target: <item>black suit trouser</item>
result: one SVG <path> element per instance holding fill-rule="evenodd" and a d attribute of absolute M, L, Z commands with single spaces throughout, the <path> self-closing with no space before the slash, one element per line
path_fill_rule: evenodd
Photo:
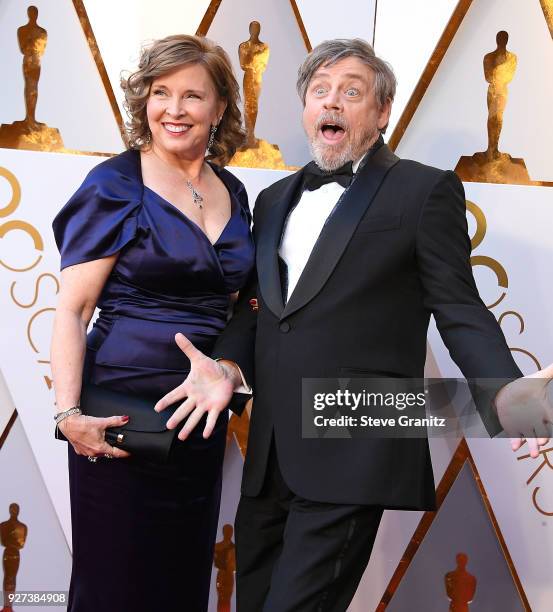
<path fill-rule="evenodd" d="M 286 485 L 280 471 L 273 440 L 263 488 L 258 497 L 242 496 L 238 508 L 235 525 L 237 561 L 237 612 L 345 612 L 354 595 L 368 562 L 383 512 L 382 508 L 373 506 L 343 505 L 309 501 L 294 494 Z"/>

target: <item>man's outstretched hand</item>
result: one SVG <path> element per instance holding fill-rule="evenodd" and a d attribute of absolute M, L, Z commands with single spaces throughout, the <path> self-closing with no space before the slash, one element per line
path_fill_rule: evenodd
<path fill-rule="evenodd" d="M 553 364 L 532 374 L 509 383 L 498 392 L 494 402 L 500 423 L 505 431 L 511 438 L 511 448 L 516 451 L 527 441 L 530 455 L 533 459 L 539 456 L 539 448 L 548 444 L 551 433 L 553 417 Z"/>
<path fill-rule="evenodd" d="M 207 422 L 203 432 L 203 437 L 208 438 L 211 434 L 220 413 L 227 408 L 234 391 L 242 383 L 238 370 L 231 365 L 215 361 L 204 354 L 198 349 L 183 334 L 177 333 L 174 340 L 190 361 L 190 371 L 186 379 L 177 387 L 161 398 L 154 407 L 158 413 L 179 400 L 184 400 L 167 422 L 167 429 L 173 429 L 190 414 L 188 419 L 178 435 L 179 440 L 185 440 L 206 412 Z"/>

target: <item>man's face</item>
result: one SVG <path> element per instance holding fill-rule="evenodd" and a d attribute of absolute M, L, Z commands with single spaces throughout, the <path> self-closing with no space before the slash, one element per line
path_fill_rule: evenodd
<path fill-rule="evenodd" d="M 333 171 L 349 161 L 354 161 L 360 158 L 378 138 L 380 130 L 388 124 L 392 101 L 387 101 L 381 108 L 377 102 L 374 91 L 374 72 L 357 57 L 348 57 L 330 66 L 322 66 L 316 71 L 307 88 L 303 118 L 303 125 L 308 138 L 312 155 L 319 168 L 328 171 Z"/>

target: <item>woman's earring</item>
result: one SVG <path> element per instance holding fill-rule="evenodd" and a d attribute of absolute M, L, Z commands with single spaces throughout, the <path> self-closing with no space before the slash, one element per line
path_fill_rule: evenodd
<path fill-rule="evenodd" d="M 211 149 L 214 143 L 215 139 L 215 135 L 217 131 L 218 126 L 213 126 L 213 124 L 210 128 L 210 134 L 208 143 L 207 147 L 208 151 Z"/>

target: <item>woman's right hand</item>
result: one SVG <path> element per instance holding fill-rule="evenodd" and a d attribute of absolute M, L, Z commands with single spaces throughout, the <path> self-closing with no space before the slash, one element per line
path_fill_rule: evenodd
<path fill-rule="evenodd" d="M 74 414 L 62 420 L 58 426 L 64 435 L 71 444 L 77 454 L 92 457 L 103 457 L 108 456 L 116 458 L 125 458 L 130 456 L 130 453 L 107 443 L 105 439 L 105 432 L 108 427 L 119 427 L 128 423 L 129 416 L 114 416 L 105 418 L 101 418 L 85 415 Z"/>

